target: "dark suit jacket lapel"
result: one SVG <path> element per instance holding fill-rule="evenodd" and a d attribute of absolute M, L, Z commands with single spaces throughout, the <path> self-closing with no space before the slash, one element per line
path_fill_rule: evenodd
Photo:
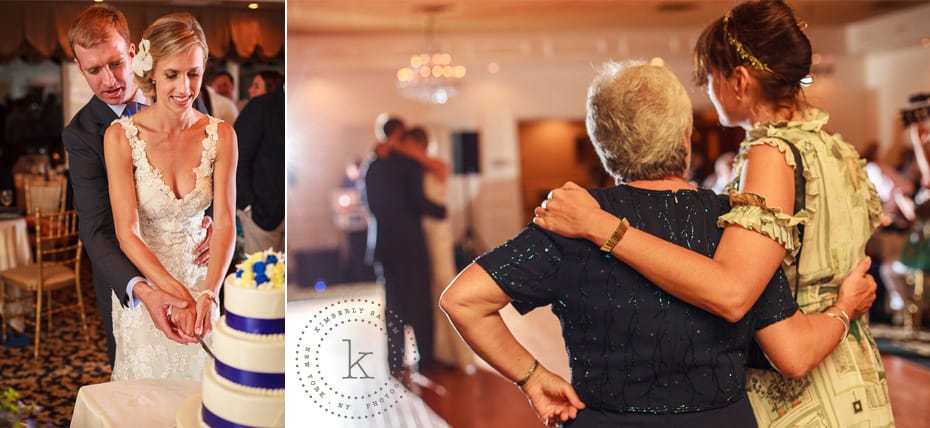
<path fill-rule="evenodd" d="M 97 97 L 93 96 L 89 103 L 94 123 L 97 125 L 99 134 L 101 138 L 104 136 L 107 129 L 113 121 L 118 118 L 118 117 L 109 106 Z"/>

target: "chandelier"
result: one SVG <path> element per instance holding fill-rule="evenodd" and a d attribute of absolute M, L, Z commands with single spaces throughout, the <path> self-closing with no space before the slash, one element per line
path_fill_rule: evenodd
<path fill-rule="evenodd" d="M 450 53 L 435 48 L 433 37 L 433 22 L 435 14 L 444 10 L 447 5 L 427 5 L 419 9 L 427 15 L 426 34 L 426 45 L 427 49 L 423 52 L 411 56 L 408 65 L 398 70 L 396 84 L 403 96 L 423 103 L 444 104 L 458 93 L 467 69 L 461 65 L 454 65 Z"/>

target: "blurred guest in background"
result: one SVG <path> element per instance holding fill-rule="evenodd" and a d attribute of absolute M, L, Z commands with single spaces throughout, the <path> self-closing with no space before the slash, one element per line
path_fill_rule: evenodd
<path fill-rule="evenodd" d="M 429 254 L 432 277 L 432 302 L 438 302 L 441 293 L 456 275 L 454 244 L 455 240 L 451 222 L 448 217 L 440 218 L 425 216 L 422 221 Z M 447 204 L 447 177 L 448 165 L 440 159 L 430 157 L 428 153 L 429 139 L 424 129 L 420 127 L 414 127 L 407 131 L 402 146 L 422 157 L 429 158 L 434 166 L 424 174 L 424 193 L 429 200 L 436 204 L 443 205 Z M 435 327 L 435 357 L 438 362 L 450 367 L 456 367 L 470 371 L 473 361 L 473 353 L 461 339 L 437 304 L 432 304 Z"/>
<path fill-rule="evenodd" d="M 239 109 L 231 97 L 223 94 L 215 88 L 218 88 L 231 94 L 231 76 L 225 77 L 230 73 L 224 72 L 217 72 L 214 64 L 208 63 L 204 73 L 205 77 L 202 84 L 201 95 L 209 114 L 231 124 L 234 123 L 239 113 Z"/>
<path fill-rule="evenodd" d="M 719 155 L 714 164 L 714 173 L 706 178 L 703 183 L 702 187 L 710 189 L 719 194 L 724 193 L 728 184 L 733 178 L 733 164 L 735 157 L 735 153 L 731 152 L 726 152 Z"/>
<path fill-rule="evenodd" d="M 877 276 L 881 285 L 878 295 L 879 304 L 874 305 L 870 313 L 870 322 L 890 322 L 897 325 L 903 322 L 903 311 L 905 307 L 905 299 L 902 293 L 907 289 L 905 277 L 909 270 L 899 262 L 904 244 L 907 240 L 909 230 L 915 219 L 915 206 L 912 196 L 915 190 L 915 182 L 909 179 L 897 169 L 878 160 L 878 144 L 872 141 L 863 151 L 862 156 L 867 162 L 865 168 L 882 202 L 883 216 L 880 227 L 870 238 L 868 250 L 873 259 L 873 263 L 877 264 Z"/>
<path fill-rule="evenodd" d="M 433 367 L 434 304 L 430 287 L 431 277 L 430 262 L 422 222 L 424 215 L 443 219 L 446 215 L 446 207 L 427 200 L 423 188 L 423 167 L 416 160 L 390 150 L 390 147 L 402 144 L 405 128 L 403 120 L 391 118 L 384 122 L 376 149 L 364 167 L 361 194 L 372 216 L 369 226 L 368 250 L 379 281 L 384 287 L 387 314 L 398 317 L 413 328 L 420 357 L 419 368 L 426 370 Z M 395 375 L 404 376 L 404 361 L 399 356 L 404 354 L 404 330 L 399 328 L 388 333 L 389 367 Z"/>
<path fill-rule="evenodd" d="M 930 94 L 920 93 L 909 97 L 909 108 L 901 115 L 913 149 L 915 163 L 919 172 L 918 190 L 914 196 L 914 213 L 915 221 L 901 254 L 900 262 L 910 270 L 906 274 L 913 275 L 915 284 L 913 289 L 900 281 L 895 282 L 905 301 L 904 325 L 918 331 L 926 313 L 927 315 L 923 280 L 926 272 L 930 271 Z"/>
<path fill-rule="evenodd" d="M 279 252 L 284 250 L 285 218 L 285 176 L 281 170 L 285 157 L 284 123 L 285 115 L 285 99 L 284 88 L 279 86 L 274 92 L 253 99 L 242 111 L 235 123 L 235 129 L 239 139 L 239 157 L 237 173 L 237 215 L 241 222 L 244 236 L 243 251 L 247 254 L 272 248 Z"/>
<path fill-rule="evenodd" d="M 266 70 L 258 73 L 253 77 L 252 82 L 248 90 L 248 100 L 240 101 L 240 110 L 243 108 L 245 103 L 254 98 L 271 92 L 284 85 L 284 76 L 279 72 L 272 70 Z"/>
<path fill-rule="evenodd" d="M 214 92 L 231 100 L 235 100 L 233 93 L 234 83 L 233 75 L 226 71 L 220 71 L 215 73 L 212 79 L 210 80 L 209 85 L 214 91 Z"/>

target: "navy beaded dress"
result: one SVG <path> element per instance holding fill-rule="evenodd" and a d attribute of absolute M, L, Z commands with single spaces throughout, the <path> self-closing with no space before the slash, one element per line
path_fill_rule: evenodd
<path fill-rule="evenodd" d="M 549 304 L 561 323 L 572 374 L 570 381 L 587 408 L 565 427 L 626 426 L 756 427 L 745 389 L 745 353 L 755 331 L 791 316 L 798 309 L 780 268 L 758 301 L 742 320 L 734 324 L 684 302 L 660 289 L 626 264 L 602 252 L 589 241 L 560 237 L 531 224 L 513 239 L 475 260 L 513 300 L 512 305 L 522 314 Z M 708 190 L 654 191 L 622 185 L 610 188 L 589 190 L 604 210 L 628 220 L 635 228 L 711 257 L 723 233 L 717 225 L 717 217 L 730 210 L 728 198 Z"/>

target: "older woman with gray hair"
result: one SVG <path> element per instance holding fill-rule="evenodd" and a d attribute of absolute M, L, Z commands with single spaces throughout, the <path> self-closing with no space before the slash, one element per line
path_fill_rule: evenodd
<path fill-rule="evenodd" d="M 486 361 L 521 388 L 545 424 L 578 427 L 627 426 L 751 427 L 757 425 L 745 392 L 745 362 L 749 344 L 754 336 L 774 366 L 787 376 L 802 376 L 823 358 L 848 334 L 848 317 L 862 315 L 874 301 L 875 282 L 865 273 L 868 263 L 861 263 L 845 282 L 833 311 L 805 316 L 798 309 L 780 269 L 744 318 L 732 323 L 671 296 L 647 280 L 633 267 L 608 255 L 629 225 L 707 256 L 713 255 L 722 233 L 716 218 L 730 209 L 728 197 L 692 187 L 684 177 L 689 162 L 692 113 L 690 101 L 680 82 L 668 69 L 639 62 L 607 63 L 589 88 L 586 127 L 606 170 L 618 180 L 616 187 L 588 190 L 604 210 L 624 219 L 611 238 L 600 248 L 586 240 L 564 238 L 530 224 L 516 237 L 477 259 L 450 284 L 439 302 L 467 343 Z M 572 371 L 571 384 L 544 368 L 511 334 L 498 313 L 508 303 L 524 314 L 537 307 L 549 305 L 560 320 Z"/>

